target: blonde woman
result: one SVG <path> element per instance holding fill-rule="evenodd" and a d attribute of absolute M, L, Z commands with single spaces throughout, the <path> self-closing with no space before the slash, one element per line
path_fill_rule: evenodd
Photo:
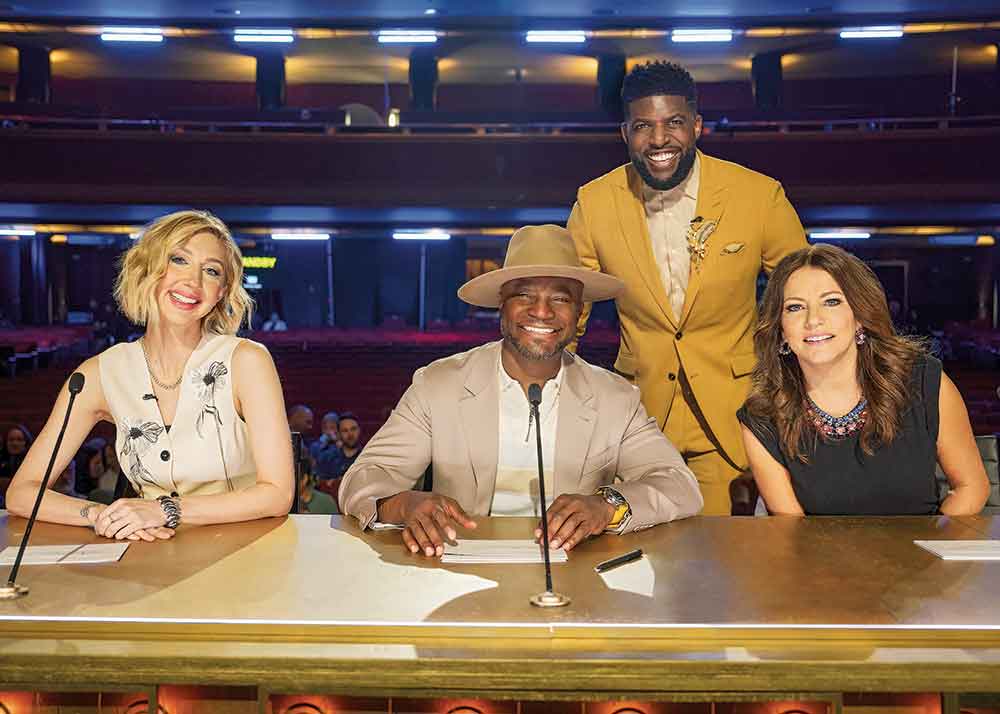
<path fill-rule="evenodd" d="M 262 345 L 234 336 L 253 306 L 242 286 L 242 256 L 224 223 L 205 211 L 180 211 L 155 220 L 123 258 L 114 291 L 120 309 L 132 321 L 147 328 L 141 340 L 113 346 L 79 366 L 87 382 L 78 398 L 52 472 L 61 473 L 98 420 L 110 421 L 117 427 L 116 450 L 122 469 L 140 498 L 119 499 L 107 506 L 46 491 L 39 512 L 39 520 L 90 527 L 107 538 L 152 540 L 171 537 L 177 525 L 233 522 L 286 514 L 292 501 L 294 479 L 290 441 L 281 388 L 272 358 Z M 30 513 L 69 400 L 65 385 L 45 426 L 19 469 L 7 494 L 8 510 L 20 516 Z"/>

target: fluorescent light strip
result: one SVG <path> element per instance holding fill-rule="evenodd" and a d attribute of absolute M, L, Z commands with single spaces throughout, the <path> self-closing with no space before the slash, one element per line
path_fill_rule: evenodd
<path fill-rule="evenodd" d="M 809 238 L 813 240 L 853 240 L 868 239 L 872 236 L 870 232 L 860 231 L 818 231 L 809 233 Z"/>
<path fill-rule="evenodd" d="M 392 235 L 393 239 L 398 240 L 432 240 L 443 241 L 450 240 L 451 235 L 439 229 L 434 229 L 423 231 L 394 231 Z"/>
<path fill-rule="evenodd" d="M 240 42 L 290 43 L 294 41 L 294 33 L 292 29 L 264 29 L 238 28 L 234 30 L 234 41 Z"/>
<path fill-rule="evenodd" d="M 102 41 L 117 42 L 137 42 L 158 43 L 163 41 L 162 28 L 156 27 L 144 27 L 116 26 L 114 27 L 103 27 L 101 37 Z"/>
<path fill-rule="evenodd" d="M 672 31 L 671 38 L 673 42 L 730 42 L 733 38 L 733 31 L 729 29 L 678 29 Z"/>
<path fill-rule="evenodd" d="M 871 26 L 873 27 L 845 28 L 839 33 L 840 38 L 845 39 L 866 39 L 889 38 L 898 38 L 903 36 L 904 32 L 902 26 Z"/>
<path fill-rule="evenodd" d="M 379 43 L 435 43 L 438 39 L 436 30 L 380 30 L 377 35 Z"/>
<path fill-rule="evenodd" d="M 526 41 L 530 43 L 582 43 L 587 40 L 585 32 L 581 30 L 551 31 L 537 30 L 539 31 L 528 31 L 525 36 Z"/>
<path fill-rule="evenodd" d="M 330 238 L 329 233 L 270 233 L 271 240 L 281 241 L 282 240 L 294 241 L 298 240 L 303 241 L 324 241 Z"/>
<path fill-rule="evenodd" d="M 36 236 L 36 231 L 32 229 L 15 227 L 11 227 L 9 228 L 0 228 L 0 235 L 15 236 Z"/>

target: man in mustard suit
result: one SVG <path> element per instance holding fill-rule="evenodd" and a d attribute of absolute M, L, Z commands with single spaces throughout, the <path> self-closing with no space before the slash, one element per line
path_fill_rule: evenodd
<path fill-rule="evenodd" d="M 622 340 L 615 368 L 639 386 L 645 408 L 680 451 L 697 478 L 704 498 L 706 515 L 730 514 L 729 484 L 747 465 L 735 414 L 747 395 L 754 362 L 755 288 L 760 269 L 770 272 L 785 255 L 807 245 L 801 223 L 778 182 L 741 166 L 707 156 L 695 148 L 702 129 L 694 81 L 684 68 L 668 62 L 652 62 L 635 67 L 623 83 L 622 96 L 626 114 L 621 130 L 632 162 L 580 187 L 568 224 L 583 266 L 623 279 L 627 289 L 616 301 Z M 577 337 L 583 336 L 590 306 L 579 320 Z"/>

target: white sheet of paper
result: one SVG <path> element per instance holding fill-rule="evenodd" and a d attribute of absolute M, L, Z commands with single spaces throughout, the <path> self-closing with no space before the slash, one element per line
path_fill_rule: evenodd
<path fill-rule="evenodd" d="M 655 572 L 648 557 L 644 555 L 639 559 L 598 574 L 608 588 L 621 591 L 630 592 L 648 597 L 653 597 L 655 586 Z"/>
<path fill-rule="evenodd" d="M 944 560 L 977 561 L 1000 561 L 1000 540 L 943 540 L 937 541 L 915 540 L 916 545 L 938 556 Z"/>
<path fill-rule="evenodd" d="M 545 560 L 540 545 L 532 540 L 464 540 L 455 545 L 445 544 L 444 553 L 441 559 L 441 563 L 485 564 L 494 563 L 541 564 Z M 562 549 L 549 551 L 550 562 L 554 564 L 568 562 L 567 553 Z"/>
<path fill-rule="evenodd" d="M 98 563 L 114 562 L 120 559 L 129 546 L 129 542 L 117 542 L 113 543 L 53 545 L 37 546 L 27 546 L 21 565 L 42 565 L 65 564 Z M 12 566 L 14 562 L 18 548 L 14 546 L 7 546 L 0 553 L 0 566 Z"/>

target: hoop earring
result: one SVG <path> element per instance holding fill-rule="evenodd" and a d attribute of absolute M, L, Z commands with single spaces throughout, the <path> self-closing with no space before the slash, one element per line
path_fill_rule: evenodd
<path fill-rule="evenodd" d="M 866 343 L 867 339 L 866 333 L 864 331 L 863 327 L 859 327 L 855 334 L 855 341 L 858 346 L 862 345 Z"/>
<path fill-rule="evenodd" d="M 778 350 L 778 354 L 782 356 L 786 356 L 790 355 L 792 351 L 788 342 L 783 340 Z"/>

